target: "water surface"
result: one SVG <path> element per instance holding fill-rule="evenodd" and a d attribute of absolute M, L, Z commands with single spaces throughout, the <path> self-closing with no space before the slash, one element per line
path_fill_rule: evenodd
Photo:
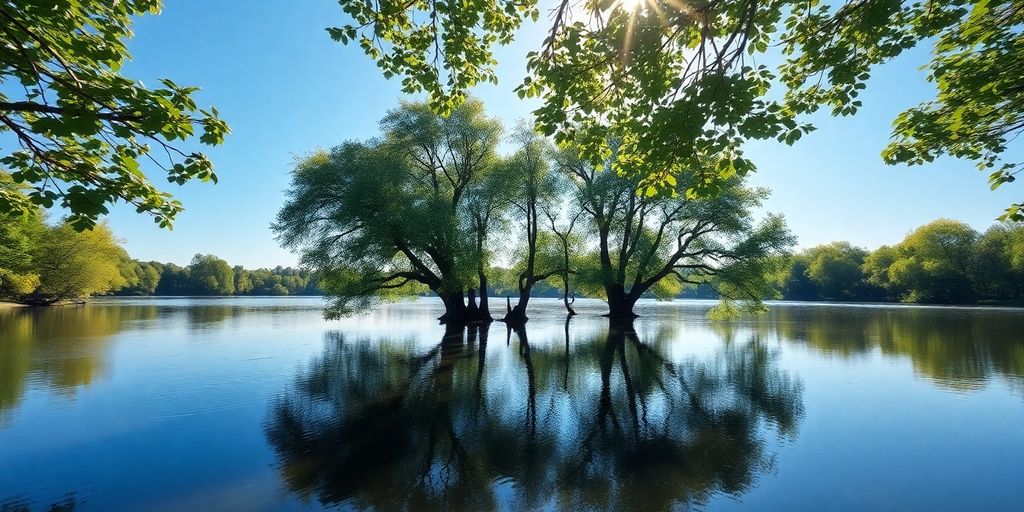
<path fill-rule="evenodd" d="M 487 328 L 448 329 L 436 323 L 441 303 L 431 300 L 385 306 L 360 317 L 325 322 L 319 298 L 169 299 L 107 299 L 81 307 L 0 311 L 0 510 L 260 510 L 359 509 L 392 510 L 604 510 L 609 509 L 792 510 L 1024 510 L 1024 310 L 996 309 L 774 304 L 764 317 L 730 322 L 707 321 L 707 302 L 643 303 L 633 327 L 609 326 L 598 301 L 578 301 L 580 315 L 567 324 L 557 301 L 536 300 L 526 331 L 510 332 L 499 322 Z"/>

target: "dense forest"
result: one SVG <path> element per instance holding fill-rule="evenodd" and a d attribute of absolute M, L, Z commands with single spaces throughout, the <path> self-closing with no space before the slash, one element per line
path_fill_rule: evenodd
<path fill-rule="evenodd" d="M 781 297 L 788 300 L 969 304 L 981 302 L 1004 303 L 1024 303 L 1024 225 L 1017 223 L 996 224 L 981 234 L 962 222 L 940 219 L 915 229 L 899 243 L 869 251 L 844 242 L 836 242 L 807 249 L 787 257 L 778 281 Z"/>
<path fill-rule="evenodd" d="M 129 259 L 122 260 L 119 268 L 124 281 L 122 286 L 108 292 L 114 295 L 151 295 L 174 296 L 208 295 L 213 296 L 244 295 L 276 296 L 297 295 L 321 295 L 317 283 L 306 270 L 278 266 L 272 269 L 263 268 L 252 270 L 230 265 L 227 261 L 212 255 L 196 254 L 187 266 L 183 267 L 172 263 L 146 262 Z"/>

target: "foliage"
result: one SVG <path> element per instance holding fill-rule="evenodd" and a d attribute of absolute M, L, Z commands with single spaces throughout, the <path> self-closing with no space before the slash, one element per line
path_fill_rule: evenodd
<path fill-rule="evenodd" d="M 509 43 L 524 19 L 537 19 L 539 15 L 535 0 L 507 0 L 455 3 L 423 1 L 399 2 L 384 0 L 373 2 L 340 1 L 343 11 L 352 18 L 353 23 L 327 29 L 331 38 L 344 44 L 356 41 L 366 54 L 376 61 L 385 76 L 403 75 L 402 90 L 408 94 L 427 91 L 432 108 L 446 116 L 466 99 L 466 90 L 481 82 L 496 82 L 492 49 L 493 45 Z"/>
<path fill-rule="evenodd" d="M 482 104 L 476 100 L 464 103 L 448 117 L 436 116 L 425 104 L 407 103 L 388 113 L 381 124 L 384 138 L 366 143 L 347 142 L 327 152 L 319 152 L 300 161 L 294 170 L 287 200 L 273 227 L 283 245 L 300 251 L 303 264 L 321 275 L 321 287 L 333 300 L 326 315 L 337 316 L 362 309 L 375 302 L 428 289 L 441 296 L 453 316 L 464 315 L 463 292 L 475 282 L 480 254 L 466 210 L 474 187 L 484 179 L 493 160 L 502 125 L 484 115 Z"/>
<path fill-rule="evenodd" d="M 856 300 L 869 300 L 878 293 L 876 288 L 868 285 L 862 278 L 862 271 L 869 252 L 846 242 L 835 242 L 813 247 L 787 258 L 784 270 L 779 281 L 784 298 L 800 300 L 828 300 L 833 301 Z"/>
<path fill-rule="evenodd" d="M 33 271 L 31 249 L 43 227 L 38 211 L 32 210 L 27 215 L 17 216 L 7 213 L 0 212 L 0 298 L 9 298 L 28 294 L 39 285 L 38 275 Z M 7 174 L 0 171 L 0 193 L 6 193 L 12 196 L 20 196 L 20 191 Z"/>
<path fill-rule="evenodd" d="M 814 247 L 785 258 L 784 269 L 776 279 L 784 299 L 793 300 L 885 301 L 939 303 L 1016 302 L 1024 301 L 1024 225 L 1007 223 L 994 225 L 981 235 L 963 223 L 940 219 L 915 230 L 899 243 L 891 246 L 882 246 L 871 252 L 840 242 Z"/>
<path fill-rule="evenodd" d="M 58 203 L 70 211 L 69 224 L 78 230 L 91 228 L 112 202 L 123 201 L 150 215 L 163 227 L 169 227 L 183 206 L 155 187 L 142 171 L 146 161 L 165 174 L 168 181 L 181 184 L 191 180 L 216 181 L 212 163 L 202 152 L 187 153 L 171 144 L 191 138 L 199 127 L 201 144 L 219 145 L 229 130 L 215 108 L 198 110 L 193 95 L 199 89 L 164 79 L 153 89 L 120 75 L 119 69 L 128 57 L 126 46 L 134 17 L 160 12 L 160 0 L 99 1 L 0 0 L 0 81 L 6 85 L 0 93 L 0 132 L 10 131 L 20 148 L 1 157 L 0 162 L 11 171 L 15 182 L 32 187 L 24 197 L 0 190 L 0 212 L 31 212 L 37 206 L 49 207 Z"/>
<path fill-rule="evenodd" d="M 137 261 L 124 254 L 120 266 L 120 272 L 125 282 L 124 286 L 115 292 L 124 295 L 134 295 L 147 296 L 155 294 L 161 278 L 161 268 L 151 263 Z"/>
<path fill-rule="evenodd" d="M 581 148 L 583 157 L 597 165 L 613 153 L 609 140 L 619 137 L 614 167 L 620 172 L 643 176 L 643 187 L 675 189 L 677 176 L 701 168 L 703 178 L 689 182 L 690 193 L 711 196 L 734 176 L 752 171 L 755 165 L 740 152 L 743 141 L 774 138 L 791 145 L 813 128 L 801 119 L 825 106 L 834 115 L 852 115 L 862 106 L 858 98 L 874 68 L 922 42 L 933 46 L 929 77 L 938 87 L 936 99 L 899 114 L 893 125 L 894 142 L 882 153 L 886 163 L 920 164 L 947 154 L 976 161 L 981 169 L 988 169 L 993 187 L 1013 180 L 1020 164 L 1000 161 L 1009 141 L 1024 130 L 1024 90 L 1019 85 L 1024 59 L 1024 12 L 1016 0 L 954 0 L 936 3 L 883 0 L 828 2 L 730 0 L 681 4 L 673 0 L 643 0 L 635 2 L 559 0 L 553 9 L 547 38 L 527 59 L 528 75 L 517 89 L 521 97 L 539 97 L 542 106 L 535 111 L 538 127 L 561 143 L 571 142 Z M 357 39 L 388 77 L 401 74 L 406 91 L 427 91 L 435 108 L 445 112 L 492 67 L 492 47 L 510 42 L 512 29 L 537 13 L 533 3 L 481 2 L 364 2 L 341 0 L 343 10 L 353 16 L 355 24 L 328 30 L 342 43 Z M 1004 219 L 1024 220 L 1024 203 L 1007 208 Z M 781 47 L 781 63 L 774 69 L 755 62 L 776 60 Z M 771 91 L 777 83 L 785 94 Z"/>
<path fill-rule="evenodd" d="M 907 236 L 905 240 L 895 247 L 896 257 L 888 266 L 887 279 L 880 284 L 901 300 L 909 302 L 969 302 L 975 298 L 970 279 L 971 261 L 978 234 L 966 224 L 940 219 L 919 228 Z"/>
<path fill-rule="evenodd" d="M 712 197 L 695 197 L 687 194 L 691 180 L 701 180 L 701 172 L 695 171 L 680 177 L 674 194 L 639 195 L 635 192 L 639 178 L 604 172 L 570 151 L 559 155 L 558 169 L 572 184 L 572 200 L 584 211 L 584 226 L 591 240 L 592 254 L 578 273 L 577 280 L 581 289 L 600 292 L 609 302 L 612 317 L 630 317 L 634 303 L 647 293 L 666 299 L 679 295 L 685 287 L 711 284 L 724 299 L 742 300 L 747 307 L 760 308 L 760 300 L 774 294 L 770 276 L 778 258 L 794 241 L 781 217 L 770 215 L 757 224 L 752 214 L 767 194 L 766 190 L 746 188 L 736 177 Z"/>
<path fill-rule="evenodd" d="M 990 227 L 980 238 L 974 250 L 974 257 L 972 277 L 976 291 L 983 297 L 1004 298 L 1024 298 L 1024 226 L 1017 224 L 1001 224 Z"/>
<path fill-rule="evenodd" d="M 76 232 L 67 221 L 53 226 L 45 224 L 43 214 L 37 208 L 20 215 L 0 212 L 0 299 L 35 304 L 48 304 L 104 292 L 123 283 L 119 267 L 123 252 L 113 234 L 105 224 L 97 224 L 92 231 Z M 21 190 L 6 173 L 0 172 L 0 190 L 10 197 L 25 199 Z"/>
<path fill-rule="evenodd" d="M 251 270 L 238 266 L 231 267 L 223 260 L 212 255 L 196 254 L 189 266 L 183 267 L 170 263 L 146 262 L 125 258 L 121 263 L 121 273 L 125 280 L 126 285 L 110 292 L 116 295 L 162 295 L 181 296 L 204 295 L 253 295 L 258 296 L 321 295 L 318 280 L 307 270 L 279 266 L 272 269 L 261 269 Z M 211 287 L 211 278 L 216 284 Z"/>
<path fill-rule="evenodd" d="M 234 274 L 231 266 L 224 260 L 212 255 L 196 254 L 192 260 L 188 268 L 192 280 L 197 286 L 200 295 L 230 295 L 234 293 Z"/>
<path fill-rule="evenodd" d="M 92 230 L 79 232 L 69 223 L 64 223 L 43 229 L 31 252 L 33 269 L 39 276 L 39 287 L 16 300 L 37 304 L 49 304 L 105 292 L 124 285 L 124 280 L 120 272 L 120 263 L 123 252 L 112 232 L 105 223 L 95 225 Z"/>
<path fill-rule="evenodd" d="M 552 234 L 545 230 L 547 222 L 544 216 L 558 207 L 561 197 L 557 195 L 556 178 L 550 167 L 550 143 L 524 124 L 519 124 L 511 138 L 518 148 L 504 163 L 496 174 L 503 174 L 504 192 L 507 203 L 507 215 L 513 219 L 512 224 L 517 239 L 522 240 L 515 249 L 513 265 L 517 272 L 515 288 L 519 296 L 517 304 L 505 320 L 525 321 L 528 302 L 534 285 L 565 271 L 560 252 L 556 247 Z"/>

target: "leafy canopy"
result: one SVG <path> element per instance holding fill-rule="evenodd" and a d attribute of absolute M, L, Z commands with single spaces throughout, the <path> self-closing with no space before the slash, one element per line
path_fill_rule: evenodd
<path fill-rule="evenodd" d="M 940 218 L 911 232 L 900 244 L 893 247 L 882 247 L 867 257 L 864 264 L 864 271 L 871 283 L 882 287 L 904 302 L 942 302 L 965 303 L 975 299 L 971 280 L 972 264 L 979 234 L 964 223 Z"/>
<path fill-rule="evenodd" d="M 407 103 L 389 112 L 381 122 L 383 138 L 364 142 L 347 142 L 328 151 L 321 151 L 299 161 L 294 169 L 287 200 L 273 227 L 282 245 L 300 251 L 303 265 L 318 273 L 324 292 L 334 299 L 326 315 L 337 316 L 367 308 L 373 302 L 430 289 L 443 297 L 461 293 L 476 277 L 482 256 L 477 237 L 471 235 L 481 203 L 480 190 L 493 163 L 502 125 L 484 114 L 482 104 L 475 100 L 463 103 L 448 117 L 438 116 L 423 103 Z"/>
<path fill-rule="evenodd" d="M 100 0 L 1 0 L 0 5 L 0 125 L 0 132 L 10 132 L 18 147 L 0 153 L 0 164 L 9 169 L 15 182 L 31 187 L 25 197 L 0 191 L 0 212 L 29 212 L 35 207 L 59 204 L 70 211 L 69 223 L 77 230 L 91 228 L 112 203 L 120 200 L 135 206 L 138 212 L 151 215 L 161 227 L 169 227 L 183 206 L 152 183 L 144 172 L 144 166 L 160 170 L 169 182 L 181 184 L 191 180 L 217 181 L 212 162 L 201 152 L 186 152 L 171 144 L 192 138 L 199 128 L 201 144 L 219 145 L 229 130 L 215 108 L 198 109 L 193 96 L 198 89 L 163 78 L 155 89 L 120 75 L 119 70 L 129 56 L 124 42 L 130 37 L 133 17 L 160 11 L 160 0 L 127 0 L 115 2 Z"/>
<path fill-rule="evenodd" d="M 543 105 L 535 111 L 538 127 L 561 142 L 573 141 L 594 164 L 611 156 L 610 139 L 619 139 L 615 169 L 646 178 L 641 185 L 652 193 L 676 187 L 676 175 L 691 169 L 706 169 L 688 188 L 690 194 L 712 194 L 733 176 L 748 173 L 755 167 L 740 151 L 745 140 L 774 138 L 791 145 L 813 128 L 800 118 L 823 107 L 835 115 L 854 115 L 873 68 L 924 42 L 934 48 L 928 78 L 938 86 L 937 98 L 899 114 L 893 125 L 893 142 L 882 154 L 887 163 L 921 164 L 946 154 L 975 161 L 990 173 L 992 187 L 1013 181 L 1021 163 L 1001 161 L 1009 142 L 1024 129 L 1024 88 L 1019 86 L 1024 69 L 1024 11 L 1016 0 L 946 0 L 938 2 L 891 0 L 806 1 L 704 0 L 683 3 L 675 0 L 560 0 L 554 4 L 547 36 L 537 50 L 528 54 L 528 75 L 517 89 L 521 97 L 539 97 Z M 493 46 L 508 43 L 523 20 L 537 18 L 537 1 L 407 2 L 340 0 L 343 10 L 353 17 L 353 24 L 327 29 L 340 42 L 357 41 L 388 77 L 401 74 L 406 92 L 427 91 L 436 110 L 447 113 L 477 81 L 494 80 Z M 1024 202 L 1007 208 L 1003 219 L 1024 220 Z M 779 67 L 761 65 L 781 58 Z M 771 92 L 774 85 L 782 85 L 782 95 Z"/>
<path fill-rule="evenodd" d="M 36 208 L 22 215 L 0 212 L 0 299 L 36 304 L 48 304 L 105 292 L 123 285 L 124 281 L 120 269 L 125 253 L 106 223 L 97 224 L 91 231 L 77 232 L 67 221 L 48 226 L 41 211 Z M 0 172 L 0 192 L 23 200 L 22 191 L 5 172 Z"/>
<path fill-rule="evenodd" d="M 581 290 L 608 298 L 612 306 L 623 297 L 629 306 L 648 292 L 659 298 L 674 298 L 688 286 L 711 285 L 726 302 L 741 301 L 751 309 L 761 309 L 761 299 L 776 294 L 770 278 L 778 259 L 795 241 L 781 216 L 769 215 L 757 223 L 753 214 L 767 195 L 767 190 L 746 187 L 740 178 L 731 179 L 711 197 L 688 197 L 683 191 L 689 187 L 689 180 L 700 179 L 700 171 L 681 174 L 676 194 L 639 195 L 635 193 L 639 178 L 604 172 L 573 154 L 564 152 L 559 156 L 558 169 L 571 184 L 571 198 L 584 213 L 581 225 L 593 252 L 580 266 L 576 281 Z"/>

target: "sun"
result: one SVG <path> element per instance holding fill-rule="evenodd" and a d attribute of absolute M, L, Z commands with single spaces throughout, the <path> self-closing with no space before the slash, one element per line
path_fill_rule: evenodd
<path fill-rule="evenodd" d="M 638 11 L 642 8 L 646 2 L 645 0 L 617 0 L 617 3 L 623 10 L 633 12 Z"/>

